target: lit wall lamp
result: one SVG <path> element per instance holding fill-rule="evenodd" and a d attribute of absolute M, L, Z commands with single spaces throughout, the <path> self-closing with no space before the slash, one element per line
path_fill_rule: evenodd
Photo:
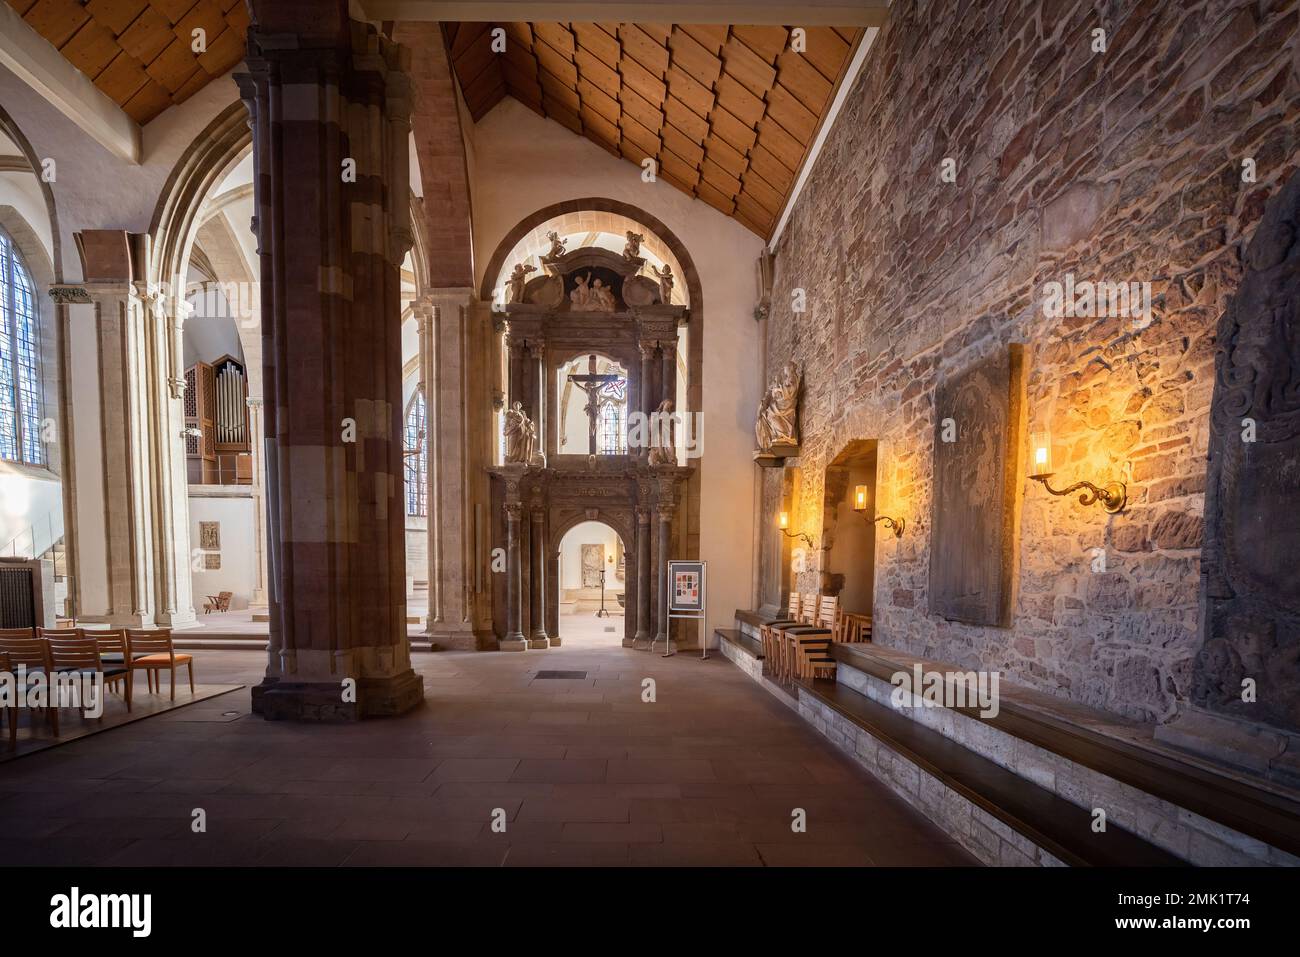
<path fill-rule="evenodd" d="M 795 533 L 788 530 L 789 517 L 787 512 L 783 511 L 779 513 L 779 527 L 785 536 L 789 538 L 797 538 L 803 540 L 809 548 L 814 547 L 811 536 L 803 532 Z"/>
<path fill-rule="evenodd" d="M 862 516 L 867 521 L 866 513 L 868 501 L 868 490 L 866 485 L 857 485 L 855 489 L 853 507 L 854 511 Z M 879 516 L 870 521 L 874 523 L 883 522 L 885 526 L 893 531 L 896 537 L 901 537 L 905 528 L 905 519 L 901 518 L 895 519 L 885 516 Z"/>
<path fill-rule="evenodd" d="M 1031 433 L 1029 471 L 1029 478 L 1041 483 L 1048 492 L 1055 496 L 1064 496 L 1082 490 L 1078 501 L 1085 506 L 1100 502 L 1107 513 L 1121 512 L 1126 504 L 1126 485 L 1121 482 L 1112 482 L 1100 487 L 1088 481 L 1080 481 L 1066 488 L 1058 490 L 1051 487 L 1048 480 L 1053 474 L 1050 431 Z"/>

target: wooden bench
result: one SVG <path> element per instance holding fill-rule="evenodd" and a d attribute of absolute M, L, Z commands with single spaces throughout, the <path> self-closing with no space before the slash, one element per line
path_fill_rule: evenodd
<path fill-rule="evenodd" d="M 799 691 L 810 695 L 973 804 L 1064 863 L 1074 866 L 1187 866 L 1178 857 L 1111 823 L 1104 832 L 1094 832 L 1091 813 L 960 745 L 945 736 L 832 680 L 800 678 L 796 680 Z"/>

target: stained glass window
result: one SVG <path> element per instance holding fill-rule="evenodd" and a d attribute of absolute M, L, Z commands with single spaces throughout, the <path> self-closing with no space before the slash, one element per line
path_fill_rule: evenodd
<path fill-rule="evenodd" d="M 0 459 L 45 465 L 45 453 L 41 434 L 42 402 L 35 286 L 11 238 L 0 230 Z"/>
<path fill-rule="evenodd" d="M 626 454 L 626 432 L 624 426 L 627 380 L 621 377 L 603 385 L 599 393 L 600 409 L 598 420 L 598 453 L 603 454 Z"/>
<path fill-rule="evenodd" d="M 419 516 L 427 515 L 427 492 L 428 440 L 426 426 L 426 403 L 422 387 L 417 389 L 407 409 L 404 434 L 404 455 L 406 494 L 406 511 L 408 515 Z"/>

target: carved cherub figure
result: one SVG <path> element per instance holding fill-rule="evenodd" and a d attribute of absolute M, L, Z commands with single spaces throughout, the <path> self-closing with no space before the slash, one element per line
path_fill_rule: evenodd
<path fill-rule="evenodd" d="M 528 274 L 536 271 L 536 267 L 521 263 L 516 265 L 507 283 L 508 294 L 507 303 L 522 303 L 524 299 L 524 291 Z"/>
<path fill-rule="evenodd" d="M 551 244 L 549 251 L 542 258 L 545 260 L 551 260 L 556 259 L 565 255 L 566 251 L 565 247 L 567 240 L 562 240 L 556 231 L 551 231 L 547 233 L 547 238 Z"/>
<path fill-rule="evenodd" d="M 645 239 L 644 235 L 630 230 L 626 232 L 627 241 L 623 253 L 623 257 L 628 260 L 634 260 L 639 258 L 639 249 L 641 242 Z"/>
<path fill-rule="evenodd" d="M 649 268 L 658 281 L 661 303 L 665 305 L 671 304 L 672 293 L 676 281 L 669 264 L 665 264 L 662 271 L 651 264 Z"/>

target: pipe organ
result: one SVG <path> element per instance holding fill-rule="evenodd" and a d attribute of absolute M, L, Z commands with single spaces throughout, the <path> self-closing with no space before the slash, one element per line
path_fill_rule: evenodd
<path fill-rule="evenodd" d="M 187 370 L 185 403 L 187 434 L 186 443 L 190 482 L 196 484 L 252 484 L 252 470 L 247 401 L 247 380 L 243 363 L 230 356 L 226 356 L 214 363 L 197 362 Z"/>

